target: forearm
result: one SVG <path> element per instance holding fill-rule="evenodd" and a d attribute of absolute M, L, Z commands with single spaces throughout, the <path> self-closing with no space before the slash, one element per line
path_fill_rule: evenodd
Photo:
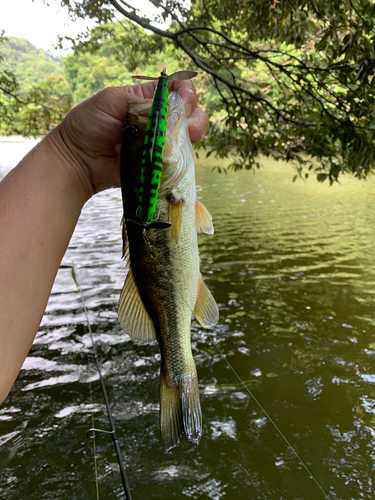
<path fill-rule="evenodd" d="M 44 312 L 59 265 L 68 245 L 82 208 L 90 195 L 87 180 L 79 166 L 75 169 L 72 160 L 66 156 L 53 136 L 47 136 L 0 183 L 0 403 L 5 399 L 20 369 L 34 339 Z"/>

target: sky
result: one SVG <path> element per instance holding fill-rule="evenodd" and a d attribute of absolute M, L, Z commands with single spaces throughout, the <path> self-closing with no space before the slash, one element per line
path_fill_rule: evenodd
<path fill-rule="evenodd" d="M 49 6 L 44 4 L 43 0 L 0 0 L 1 7 L 0 28 L 5 30 L 5 35 L 26 38 L 38 48 L 49 50 L 54 54 L 64 54 L 64 52 L 58 51 L 52 47 L 57 43 L 57 35 L 68 36 L 74 37 L 80 33 L 87 30 L 85 28 L 94 26 L 94 22 L 87 20 L 79 20 L 72 22 L 69 18 L 67 8 L 62 8 L 57 0 L 48 0 Z M 150 12 L 150 3 L 146 0 L 135 0 L 127 2 L 132 4 L 146 12 Z"/>
<path fill-rule="evenodd" d="M 0 29 L 4 29 L 6 36 L 22 37 L 26 38 L 38 48 L 49 50 L 53 53 L 57 52 L 53 47 L 58 41 L 57 35 L 61 35 L 74 36 L 85 30 L 88 25 L 88 21 L 80 20 L 73 22 L 70 20 L 66 9 L 62 9 L 59 5 L 56 0 L 48 0 L 49 6 L 45 5 L 42 0 L 14 0 L 12 1 L 0 0 L 3 4 L 1 8 L 0 25 Z"/>

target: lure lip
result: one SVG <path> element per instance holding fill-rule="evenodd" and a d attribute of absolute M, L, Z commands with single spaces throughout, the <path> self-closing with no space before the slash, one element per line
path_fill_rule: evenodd
<path fill-rule="evenodd" d="M 159 229 L 168 229 L 173 225 L 169 222 L 154 220 L 152 221 L 147 223 L 143 222 L 139 222 L 133 219 L 125 219 L 125 223 L 131 222 L 137 225 L 144 230 Z M 137 214 L 135 215 L 139 218 Z"/>
<path fill-rule="evenodd" d="M 160 78 L 165 78 L 165 79 L 174 81 L 179 80 L 188 80 L 193 78 L 198 75 L 198 72 L 194 70 L 184 70 L 178 71 L 169 75 L 167 75 L 165 66 L 161 72 L 159 77 L 154 77 L 142 75 L 132 75 L 132 78 L 135 79 L 150 81 L 158 80 Z"/>
<path fill-rule="evenodd" d="M 170 80 L 176 81 L 177 80 L 188 80 L 193 78 L 198 75 L 198 72 L 194 70 L 181 70 L 183 71 L 178 71 L 168 76 L 167 79 Z"/>

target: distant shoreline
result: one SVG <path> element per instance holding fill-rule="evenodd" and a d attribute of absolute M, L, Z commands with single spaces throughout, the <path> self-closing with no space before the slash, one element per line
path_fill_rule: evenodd
<path fill-rule="evenodd" d="M 33 137 L 24 137 L 20 135 L 8 136 L 1 136 L 0 134 L 0 143 L 8 142 L 12 142 L 16 143 L 18 142 L 23 143 L 27 142 L 40 141 L 42 138 L 42 136 L 37 138 Z"/>

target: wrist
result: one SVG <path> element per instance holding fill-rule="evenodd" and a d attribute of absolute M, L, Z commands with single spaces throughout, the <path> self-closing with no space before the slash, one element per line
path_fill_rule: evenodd
<path fill-rule="evenodd" d="M 76 190 L 78 195 L 79 195 L 83 198 L 83 205 L 95 192 L 89 170 L 82 160 L 80 160 L 78 154 L 74 154 L 73 148 L 69 147 L 68 142 L 65 137 L 60 125 L 58 125 L 42 140 L 46 142 L 46 147 L 51 151 L 51 155 L 59 161 L 59 167 L 65 170 L 67 175 L 71 178 L 72 188 Z"/>

